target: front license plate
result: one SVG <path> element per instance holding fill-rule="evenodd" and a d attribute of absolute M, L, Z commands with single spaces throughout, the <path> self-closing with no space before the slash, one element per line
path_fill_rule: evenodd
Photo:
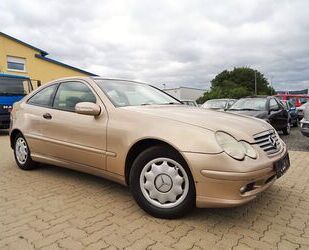
<path fill-rule="evenodd" d="M 275 169 L 277 178 L 279 178 L 287 171 L 290 166 L 290 163 L 289 154 L 286 154 L 283 158 L 276 162 L 275 161 L 274 168 Z"/>

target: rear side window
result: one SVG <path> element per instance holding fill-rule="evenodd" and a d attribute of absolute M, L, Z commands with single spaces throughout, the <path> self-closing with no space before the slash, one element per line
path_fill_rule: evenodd
<path fill-rule="evenodd" d="M 57 86 L 58 85 L 54 84 L 43 89 L 30 98 L 28 101 L 29 104 L 40 106 L 49 107 L 52 105 L 53 96 Z"/>
<path fill-rule="evenodd" d="M 64 82 L 66 83 L 61 83 L 61 84 L 58 89 L 55 97 L 53 107 L 57 109 L 68 111 L 75 111 L 75 107 L 77 103 L 84 102 L 89 102 L 96 103 L 96 98 L 95 96 L 88 86 L 80 82 Z"/>

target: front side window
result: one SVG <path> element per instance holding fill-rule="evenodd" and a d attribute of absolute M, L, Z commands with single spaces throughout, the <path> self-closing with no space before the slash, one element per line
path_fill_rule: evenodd
<path fill-rule="evenodd" d="M 24 58 L 14 57 L 12 56 L 8 56 L 7 59 L 7 68 L 8 70 L 19 71 L 25 72 L 26 70 L 25 64 L 25 60 Z"/>
<path fill-rule="evenodd" d="M 89 88 L 89 87 L 84 84 L 80 82 L 64 82 L 66 83 L 61 83 L 59 87 L 55 96 L 53 107 L 57 109 L 68 111 L 75 111 L 75 107 L 77 103 L 84 102 L 89 102 L 96 103 L 96 98 L 92 91 Z"/>
<path fill-rule="evenodd" d="M 154 105 L 177 104 L 181 104 L 179 101 L 168 95 L 164 92 L 157 89 L 149 85 L 145 84 L 127 81 L 107 80 L 96 80 L 97 85 L 102 89 L 116 107 L 132 106 L 149 105 Z"/>
<path fill-rule="evenodd" d="M 30 104 L 46 107 L 50 107 L 52 104 L 53 96 L 57 86 L 58 85 L 54 84 L 43 89 L 30 98 L 28 102 Z"/>

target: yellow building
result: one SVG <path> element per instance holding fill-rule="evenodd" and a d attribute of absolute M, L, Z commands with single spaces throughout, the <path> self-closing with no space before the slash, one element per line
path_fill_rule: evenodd
<path fill-rule="evenodd" d="M 63 63 L 52 59 L 47 57 L 48 53 L 42 50 L 31 45 L 1 32 L 0 33 L 0 72 L 2 73 L 27 76 L 32 80 L 35 89 L 40 83 L 43 84 L 52 80 L 63 77 L 76 76 L 96 76 L 94 74 L 72 66 Z"/>

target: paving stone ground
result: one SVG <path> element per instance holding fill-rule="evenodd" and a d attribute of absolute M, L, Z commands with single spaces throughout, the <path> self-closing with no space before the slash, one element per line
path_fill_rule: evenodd
<path fill-rule="evenodd" d="M 9 137 L 3 133 L 0 137 L 0 249 L 124 249 L 232 249 L 309 249 L 309 152 L 295 151 L 290 151 L 292 165 L 287 174 L 280 179 L 269 189 L 252 202 L 248 204 L 237 208 L 217 209 L 196 209 L 189 215 L 184 218 L 176 220 L 164 220 L 153 218 L 144 213 L 136 204 L 132 198 L 127 188 L 100 178 L 62 168 L 48 166 L 32 171 L 20 171 L 15 164 L 12 152 L 9 147 Z"/>

